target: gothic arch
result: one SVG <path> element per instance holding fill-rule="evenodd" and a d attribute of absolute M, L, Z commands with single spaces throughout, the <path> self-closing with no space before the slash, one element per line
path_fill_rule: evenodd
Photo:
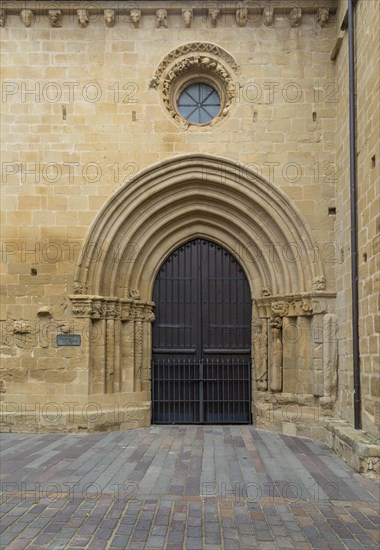
<path fill-rule="evenodd" d="M 313 241 L 306 222 L 288 198 L 272 184 L 248 169 L 228 159 L 204 155 L 185 155 L 170 159 L 143 171 L 111 197 L 92 225 L 81 255 L 76 274 L 75 292 L 91 295 L 128 298 L 134 293 L 144 300 L 150 300 L 155 276 L 158 268 L 170 252 L 191 238 L 200 236 L 218 242 L 235 255 L 245 269 L 251 285 L 252 295 L 259 299 L 263 291 L 278 296 L 311 292 L 314 280 L 324 277 L 323 264 L 312 259 Z"/>
<path fill-rule="evenodd" d="M 287 197 L 273 185 L 253 172 L 228 159 L 204 155 L 184 155 L 162 162 L 143 171 L 111 197 L 94 221 L 84 245 L 76 273 L 74 293 L 71 297 L 73 316 L 86 319 L 89 333 L 88 364 L 89 394 L 95 395 L 103 407 L 111 407 L 115 394 L 121 399 L 138 402 L 139 425 L 149 425 L 151 405 L 151 323 L 154 319 L 153 286 L 159 267 L 172 252 L 191 239 L 202 238 L 219 244 L 235 257 L 245 271 L 250 287 L 253 302 L 252 315 L 252 402 L 256 402 L 255 392 L 300 392 L 308 396 L 333 397 L 335 389 L 330 349 L 327 342 L 320 345 L 318 328 L 334 321 L 332 316 L 334 295 L 325 291 L 324 266 L 314 258 L 311 233 L 304 219 Z M 302 387 L 298 388 L 294 369 L 306 369 Z M 301 340 L 293 339 L 295 333 L 300 335 Z"/>

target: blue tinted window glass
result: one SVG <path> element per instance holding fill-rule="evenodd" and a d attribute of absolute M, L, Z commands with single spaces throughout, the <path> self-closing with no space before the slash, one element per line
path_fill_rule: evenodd
<path fill-rule="evenodd" d="M 189 86 L 182 92 L 178 100 L 178 111 L 182 117 L 193 123 L 206 123 L 214 118 L 218 115 L 220 108 L 220 98 L 217 92 L 209 85 L 202 83 L 197 83 Z"/>

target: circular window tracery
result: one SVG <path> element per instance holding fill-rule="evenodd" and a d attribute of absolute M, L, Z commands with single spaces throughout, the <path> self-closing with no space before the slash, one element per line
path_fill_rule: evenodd
<path fill-rule="evenodd" d="M 227 116 L 236 97 L 236 77 L 235 72 L 238 67 L 231 55 L 218 46 L 208 43 L 190 43 L 178 48 L 167 55 L 156 70 L 150 82 L 150 87 L 160 89 L 162 102 L 172 119 L 186 129 L 206 128 L 214 125 Z"/>
<path fill-rule="evenodd" d="M 198 124 L 205 124 L 209 122 L 219 114 L 221 106 L 221 100 L 219 94 L 213 87 L 205 83 L 199 82 L 190 85 L 185 88 L 180 95 L 177 102 L 178 113 L 185 119 L 191 123 Z"/>

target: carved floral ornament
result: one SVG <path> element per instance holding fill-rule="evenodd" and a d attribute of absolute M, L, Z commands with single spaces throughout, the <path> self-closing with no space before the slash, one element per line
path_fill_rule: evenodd
<path fill-rule="evenodd" d="M 160 63 L 152 77 L 149 87 L 160 90 L 163 103 L 172 118 L 186 128 L 191 124 L 180 116 L 177 107 L 177 100 L 182 91 L 188 86 L 194 83 L 202 83 L 207 84 L 217 91 L 220 98 L 221 107 L 218 116 L 209 123 L 213 124 L 227 115 L 234 101 L 236 90 L 235 82 L 236 78 L 234 73 L 239 68 L 234 58 L 223 49 L 213 44 L 200 42 L 194 42 L 182 46 L 170 52 Z"/>
<path fill-rule="evenodd" d="M 72 303 L 73 313 L 74 317 L 85 317 L 93 319 L 118 319 L 122 321 L 132 320 L 136 319 L 141 321 L 150 322 L 154 321 L 155 317 L 153 312 L 154 302 L 143 301 L 138 298 L 139 294 L 135 290 L 134 297 L 124 299 L 84 295 L 73 295 L 69 297 Z"/>

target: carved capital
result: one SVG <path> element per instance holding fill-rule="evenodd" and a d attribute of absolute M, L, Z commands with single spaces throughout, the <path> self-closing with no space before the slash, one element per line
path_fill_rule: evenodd
<path fill-rule="evenodd" d="M 287 302 L 283 301 L 276 301 L 278 302 L 273 302 L 271 306 L 272 312 L 275 317 L 280 316 L 286 316 L 288 313 L 289 309 L 289 305 Z"/>
<path fill-rule="evenodd" d="M 153 322 L 155 319 L 155 315 L 151 306 L 146 306 L 145 309 L 144 321 L 147 322 Z"/>
<path fill-rule="evenodd" d="M 122 299 L 113 297 L 109 297 L 82 295 L 73 295 L 69 297 L 73 305 L 73 315 L 81 317 L 89 317 L 93 319 L 119 319 L 123 321 L 129 320 L 154 321 L 153 309 L 154 304 L 151 302 L 129 299 Z"/>
<path fill-rule="evenodd" d="M 90 297 L 83 297 L 71 296 L 73 312 L 74 316 L 79 317 L 92 317 L 92 301 Z"/>
<path fill-rule="evenodd" d="M 122 302 L 121 300 L 120 313 L 120 317 L 122 321 L 126 321 L 130 319 L 131 317 L 131 300 L 125 301 L 127 300 L 123 300 Z"/>
<path fill-rule="evenodd" d="M 282 321 L 281 317 L 277 316 L 273 316 L 270 321 L 270 325 L 272 329 L 281 329 L 282 327 Z"/>
<path fill-rule="evenodd" d="M 288 315 L 291 316 L 308 316 L 313 314 L 313 306 L 311 300 L 307 299 L 297 299 L 295 300 L 294 300 L 290 303 L 289 308 Z"/>

